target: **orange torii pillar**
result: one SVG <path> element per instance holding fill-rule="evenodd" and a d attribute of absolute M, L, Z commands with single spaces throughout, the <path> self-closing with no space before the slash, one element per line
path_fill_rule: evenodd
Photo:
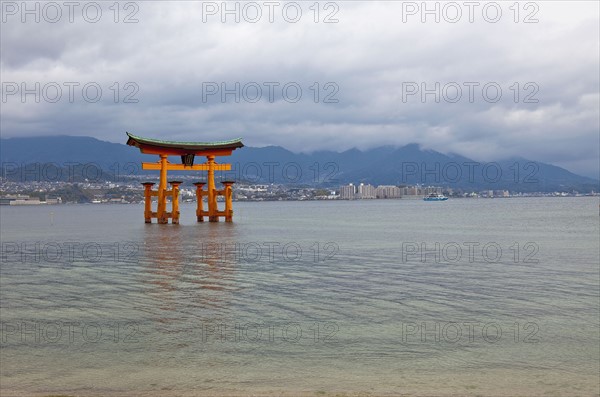
<path fill-rule="evenodd" d="M 160 176 L 158 190 L 157 220 L 159 224 L 164 224 L 168 223 L 168 216 L 166 210 L 166 199 L 167 191 L 166 193 L 167 175 L 167 155 L 160 154 Z"/>
<path fill-rule="evenodd" d="M 228 222 L 232 222 L 233 217 L 232 200 L 232 186 L 234 183 L 234 181 L 224 181 L 221 183 L 225 186 L 224 190 L 225 202 L 225 221 Z"/>
<path fill-rule="evenodd" d="M 197 208 L 196 212 L 197 218 L 197 222 L 203 222 L 204 220 L 203 199 L 204 193 L 203 188 L 206 183 L 202 182 L 193 183 L 196 187 Z"/>
<path fill-rule="evenodd" d="M 208 216 L 210 222 L 218 222 L 220 217 L 224 217 L 226 222 L 232 222 L 233 217 L 232 200 L 232 186 L 235 181 L 223 181 L 224 188 L 220 190 L 215 189 L 214 173 L 214 169 L 212 173 L 210 169 L 215 167 L 214 160 L 208 159 L 208 183 L 202 182 L 195 182 L 196 190 L 197 205 L 196 214 L 198 222 L 204 222 L 204 216 Z M 220 196 L 225 196 L 225 211 L 218 211 L 217 197 Z M 203 207 L 203 197 L 207 197 L 208 205 L 208 209 L 206 212 Z M 207 190 L 203 190 L 204 186 L 208 184 Z"/>
<path fill-rule="evenodd" d="M 180 211 L 179 210 L 179 186 L 183 181 L 169 181 L 169 183 L 172 187 L 171 186 L 172 200 L 172 205 L 171 220 L 172 224 L 179 224 Z"/>
<path fill-rule="evenodd" d="M 144 186 L 145 209 L 144 212 L 145 223 L 151 223 L 152 216 L 156 215 L 152 213 L 151 206 L 151 201 L 152 201 L 151 197 L 153 196 L 152 187 L 155 183 L 151 182 L 146 182 L 141 184 Z"/>
<path fill-rule="evenodd" d="M 215 186 L 214 175 L 215 161 L 215 156 L 210 155 L 207 156 L 208 170 L 208 176 L 207 178 L 208 184 L 207 188 L 208 192 L 208 208 L 209 222 L 218 222 L 219 220 L 217 212 L 217 194 Z"/>
<path fill-rule="evenodd" d="M 168 218 L 171 217 L 173 224 L 179 224 L 179 185 L 183 182 L 179 181 L 169 181 L 168 183 L 172 185 L 172 190 L 163 190 L 162 200 L 163 200 L 161 205 L 161 196 L 160 191 L 152 191 L 152 186 L 156 184 L 152 182 L 147 182 L 141 183 L 144 187 L 144 192 L 145 204 L 144 213 L 145 223 L 151 223 L 152 218 L 156 217 L 159 223 L 168 223 Z M 172 213 L 166 212 L 166 198 L 170 192 L 172 199 Z M 152 196 L 157 196 L 159 201 L 158 209 L 157 212 L 152 212 Z"/>

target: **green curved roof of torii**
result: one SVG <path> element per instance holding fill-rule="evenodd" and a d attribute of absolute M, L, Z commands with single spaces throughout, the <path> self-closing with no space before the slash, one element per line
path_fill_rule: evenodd
<path fill-rule="evenodd" d="M 144 147 L 149 147 L 173 149 L 184 152 L 187 151 L 195 152 L 220 149 L 228 149 L 232 150 L 243 147 L 242 138 L 232 139 L 232 140 L 208 142 L 191 142 L 171 141 L 154 139 L 137 136 L 126 131 L 127 137 L 128 135 L 127 145 L 135 146 L 141 149 Z"/>

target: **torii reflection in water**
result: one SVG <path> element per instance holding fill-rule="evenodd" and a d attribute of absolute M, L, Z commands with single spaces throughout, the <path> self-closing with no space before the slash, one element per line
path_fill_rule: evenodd
<path fill-rule="evenodd" d="M 172 225 L 168 227 L 158 228 L 147 225 L 144 229 L 145 246 L 142 255 L 142 259 L 145 270 L 143 283 L 149 287 L 149 296 L 157 302 L 152 314 L 157 323 L 171 326 L 175 325 L 174 329 L 197 328 L 210 324 L 217 324 L 230 321 L 228 308 L 235 298 L 234 294 L 237 289 L 235 278 L 235 272 L 238 265 L 238 258 L 229 251 L 230 247 L 235 247 L 237 243 L 235 223 L 209 224 L 209 228 L 198 228 L 191 225 Z"/>

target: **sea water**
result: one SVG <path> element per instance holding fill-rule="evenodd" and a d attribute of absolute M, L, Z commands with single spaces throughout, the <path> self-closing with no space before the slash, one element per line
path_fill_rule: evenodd
<path fill-rule="evenodd" d="M 194 204 L 181 205 L 181 225 L 143 224 L 143 205 L 100 205 L 8 206 L 0 207 L 2 251 L 0 274 L 1 347 L 1 395 L 215 395 L 333 395 L 338 394 L 409 395 L 534 395 L 595 396 L 599 395 L 600 320 L 599 225 L 598 198 L 567 198 L 451 199 L 445 202 L 388 200 L 277 202 L 235 202 L 234 223 L 196 223 Z"/>

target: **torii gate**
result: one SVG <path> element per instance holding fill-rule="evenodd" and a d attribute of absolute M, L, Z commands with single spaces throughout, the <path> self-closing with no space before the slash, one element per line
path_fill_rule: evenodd
<path fill-rule="evenodd" d="M 193 183 L 196 187 L 197 207 L 196 213 L 198 222 L 203 222 L 206 215 L 210 222 L 218 222 L 220 217 L 224 217 L 226 222 L 231 222 L 233 217 L 232 202 L 232 189 L 233 181 L 223 181 L 224 188 L 220 190 L 215 189 L 214 172 L 231 170 L 231 164 L 219 164 L 214 161 L 216 156 L 230 156 L 233 150 L 244 146 L 240 138 L 228 141 L 210 142 L 187 142 L 165 141 L 140 137 L 126 132 L 128 137 L 127 145 L 138 147 L 142 153 L 160 155 L 160 160 L 155 163 L 142 162 L 142 170 L 160 170 L 159 186 L 157 191 L 152 190 L 153 183 L 143 183 L 145 190 L 145 206 L 144 217 L 146 223 L 151 223 L 153 218 L 157 218 L 157 223 L 166 224 L 170 217 L 173 224 L 179 224 L 179 186 L 182 181 L 169 181 L 172 190 L 167 190 L 167 170 L 189 171 L 208 171 L 207 180 L 207 190 L 202 190 L 206 183 L 202 182 Z M 225 211 L 219 211 L 217 205 L 217 196 L 225 196 Z M 181 156 L 182 164 L 176 164 L 168 162 L 168 156 L 177 155 Z M 207 163 L 193 165 L 195 155 L 207 157 Z M 153 212 L 151 206 L 152 196 L 158 196 L 157 211 Z M 167 212 L 167 198 L 170 194 L 172 198 L 172 212 Z M 208 211 L 204 211 L 202 200 L 204 196 L 208 196 Z"/>

